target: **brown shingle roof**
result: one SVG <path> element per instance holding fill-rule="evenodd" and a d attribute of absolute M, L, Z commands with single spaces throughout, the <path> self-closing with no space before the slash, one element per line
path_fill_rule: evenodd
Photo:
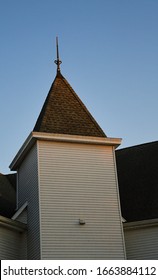
<path fill-rule="evenodd" d="M 48 94 L 40 114 L 34 127 L 33 131 L 51 133 L 88 136 L 102 137 L 106 137 L 106 136 L 100 127 L 89 112 L 72 88 L 65 78 L 58 72 Z"/>
<path fill-rule="evenodd" d="M 16 179 L 16 174 L 4 175 L 0 173 L 0 215 L 10 218 L 15 213 L 16 203 L 16 196 L 14 183 Z"/>
<path fill-rule="evenodd" d="M 158 218 L 158 141 L 156 141 L 122 149 L 116 151 L 116 157 L 117 165 L 120 196 L 122 212 L 123 217 L 128 221 L 136 221 L 150 219 Z"/>

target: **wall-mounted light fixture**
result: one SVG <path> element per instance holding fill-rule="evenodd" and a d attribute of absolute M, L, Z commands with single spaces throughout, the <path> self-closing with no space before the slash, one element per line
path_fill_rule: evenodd
<path fill-rule="evenodd" d="M 85 221 L 86 220 L 80 219 L 79 220 L 79 224 L 81 225 L 85 225 L 86 224 Z"/>

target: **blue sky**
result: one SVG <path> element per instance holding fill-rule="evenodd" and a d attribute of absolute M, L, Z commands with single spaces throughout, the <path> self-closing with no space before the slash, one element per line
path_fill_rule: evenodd
<path fill-rule="evenodd" d="M 0 7 L 0 97 L 1 102 L 0 111 L 0 126 L 1 130 L 0 145 L 0 173 L 9 173 L 8 166 L 30 132 L 33 128 L 47 94 L 56 74 L 56 66 L 53 61 L 56 57 L 55 40 L 57 34 L 59 38 L 60 57 L 62 61 L 61 71 L 105 132 L 108 137 L 118 137 L 123 138 L 121 148 L 158 140 L 158 111 L 157 107 L 158 99 L 158 0 L 62 0 L 58 1 L 52 0 L 0 0 Z"/>

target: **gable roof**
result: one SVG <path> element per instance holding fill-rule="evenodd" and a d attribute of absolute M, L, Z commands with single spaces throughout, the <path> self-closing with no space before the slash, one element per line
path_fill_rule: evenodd
<path fill-rule="evenodd" d="M 122 214 L 124 218 L 128 221 L 135 221 L 151 219 L 158 218 L 158 141 L 154 141 L 156 142 L 152 142 L 131 147 L 122 149 L 116 151 L 116 158 L 118 174 L 118 178 L 120 195 Z"/>
<path fill-rule="evenodd" d="M 60 72 L 58 71 L 54 81 L 51 87 L 42 109 L 34 128 L 33 131 L 38 132 L 54 133 L 63 134 L 76 135 L 89 136 L 102 137 L 106 137 L 103 131 L 94 119 L 85 106 L 74 91 L 70 85 Z"/>
<path fill-rule="evenodd" d="M 16 178 L 16 174 L 14 174 L 4 175 L 0 173 L 0 215 L 3 216 L 10 218 L 14 214 L 16 205 L 16 200 L 15 185 L 14 185 Z"/>

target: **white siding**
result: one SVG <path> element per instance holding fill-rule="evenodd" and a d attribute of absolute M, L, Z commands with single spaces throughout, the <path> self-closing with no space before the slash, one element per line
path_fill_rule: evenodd
<path fill-rule="evenodd" d="M 4 227 L 0 226 L 0 259 L 3 260 L 11 260 L 26 259 L 26 233 L 21 233 L 17 231 L 14 231 L 6 227 Z"/>
<path fill-rule="evenodd" d="M 125 237 L 126 248 L 127 258 L 132 260 L 133 259 L 140 259 L 144 260 L 153 259 L 157 260 L 158 258 L 158 225 L 156 226 L 151 226 L 139 228 L 132 228 L 124 231 Z"/>
<path fill-rule="evenodd" d="M 112 147 L 107 146 L 71 143 L 54 142 L 44 141 L 38 141 L 39 153 L 40 196 L 41 226 L 41 249 L 42 259 L 124 259 L 124 244 L 122 232 L 122 225 L 120 217 L 120 211 L 118 199 L 118 193 L 116 176 L 115 171 L 115 166 Z M 80 218 L 85 220 L 85 225 L 79 225 Z"/>
<path fill-rule="evenodd" d="M 19 202 L 18 207 L 20 208 L 26 201 L 28 202 L 27 211 L 27 215 L 28 237 L 28 259 L 40 259 L 40 241 L 39 218 L 39 203 L 38 180 L 38 168 L 37 151 L 37 147 L 38 146 L 34 145 L 27 155 L 24 160 L 21 164 L 19 169 L 18 170 L 18 200 Z"/>

